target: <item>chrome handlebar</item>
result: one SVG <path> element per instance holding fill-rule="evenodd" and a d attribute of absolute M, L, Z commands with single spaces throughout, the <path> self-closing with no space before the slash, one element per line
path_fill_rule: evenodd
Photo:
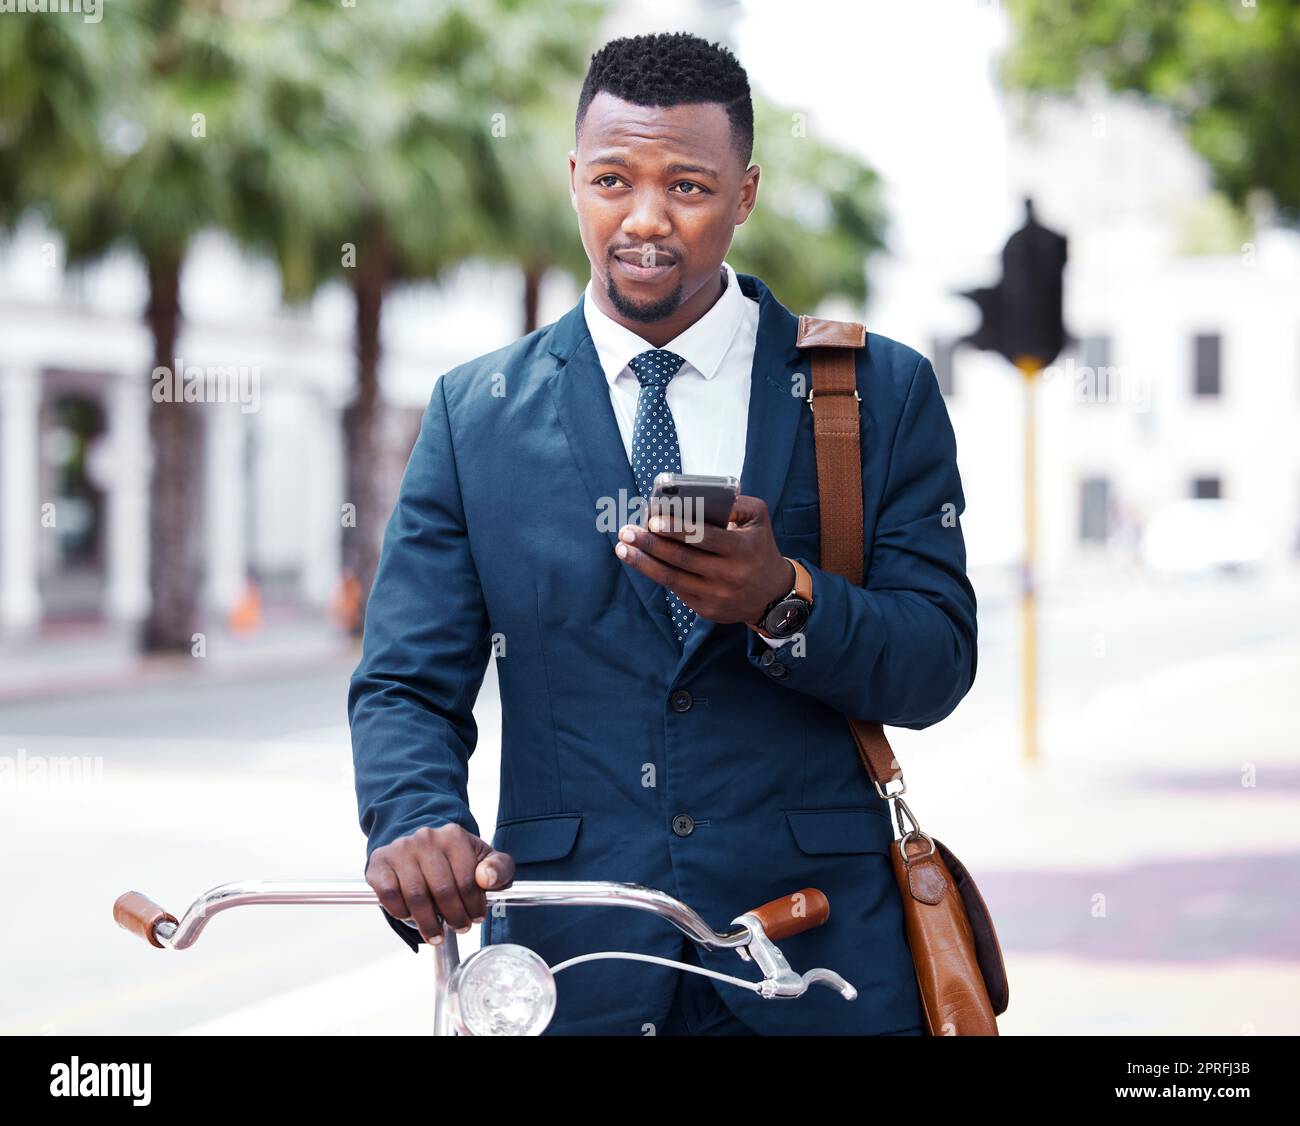
<path fill-rule="evenodd" d="M 519 881 L 507 889 L 484 892 L 489 905 L 500 903 L 516 906 L 558 905 L 577 906 L 622 906 L 649 912 L 669 921 L 700 945 L 715 949 L 741 948 L 749 944 L 752 933 L 740 924 L 723 933 L 714 932 L 695 911 L 666 893 L 634 884 L 593 881 Z M 153 925 L 152 932 L 161 945 L 180 950 L 193 945 L 212 916 L 235 907 L 259 904 L 339 905 L 344 904 L 380 906 L 377 895 L 365 881 L 239 881 L 218 886 L 198 897 L 176 924 L 164 916 Z"/>
<path fill-rule="evenodd" d="M 614 951 L 583 955 L 551 968 L 554 972 L 593 958 L 620 958 L 654 962 L 725 981 L 769 998 L 801 996 L 812 984 L 826 985 L 847 1000 L 856 999 L 856 989 L 833 971 L 819 968 L 795 974 L 765 928 L 759 912 L 747 912 L 737 917 L 726 932 L 716 932 L 690 907 L 661 891 L 634 884 L 596 881 L 519 881 L 507 889 L 484 892 L 489 905 L 621 906 L 649 912 L 665 919 L 698 944 L 713 949 L 734 949 L 743 961 L 752 962 L 764 976 L 758 983 L 692 965 L 647 955 Z M 342 905 L 381 906 L 375 892 L 365 881 L 243 881 L 219 885 L 196 899 L 179 920 L 138 892 L 127 892 L 116 901 L 113 914 L 118 923 L 155 946 L 180 950 L 192 946 L 213 916 L 235 907 L 259 904 Z M 435 974 L 435 1036 L 450 1033 L 446 1002 L 447 988 L 460 962 L 455 930 L 445 925 L 442 943 L 433 946 Z"/>

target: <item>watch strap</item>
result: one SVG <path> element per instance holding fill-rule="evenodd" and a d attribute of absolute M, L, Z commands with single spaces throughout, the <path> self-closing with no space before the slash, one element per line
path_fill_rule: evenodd
<path fill-rule="evenodd" d="M 773 608 L 782 602 L 792 597 L 797 597 L 808 603 L 810 609 L 813 603 L 813 587 L 811 574 L 804 565 L 794 558 L 781 557 L 792 565 L 795 577 L 794 584 L 790 591 L 774 600 L 766 607 L 759 619 L 760 624 L 746 623 L 749 628 L 762 636 L 778 640 L 764 630 L 761 625 Z"/>
<path fill-rule="evenodd" d="M 795 574 L 795 585 L 791 593 L 812 605 L 813 601 L 813 587 L 811 574 L 804 565 L 797 560 L 784 556 L 793 566 Z"/>

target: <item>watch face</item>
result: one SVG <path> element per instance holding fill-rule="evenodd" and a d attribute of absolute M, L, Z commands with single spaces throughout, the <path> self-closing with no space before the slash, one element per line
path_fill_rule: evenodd
<path fill-rule="evenodd" d="M 806 622 L 808 615 L 808 605 L 804 600 L 797 598 L 788 598 L 774 607 L 765 620 L 764 627 L 773 637 L 780 638 L 788 637 L 799 631 Z"/>

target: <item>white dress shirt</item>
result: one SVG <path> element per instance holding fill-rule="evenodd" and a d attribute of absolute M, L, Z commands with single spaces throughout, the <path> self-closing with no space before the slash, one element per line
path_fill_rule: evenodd
<path fill-rule="evenodd" d="M 677 431 L 682 473 L 742 477 L 746 443 L 750 389 L 759 318 L 759 302 L 743 294 L 731 264 L 723 262 L 727 288 L 706 313 L 662 348 L 684 358 L 685 362 L 664 393 Z M 584 315 L 610 391 L 611 402 L 630 465 L 634 424 L 640 385 L 628 362 L 634 357 L 656 347 L 603 313 L 593 300 L 591 281 L 584 292 Z M 775 647 L 790 639 L 764 639 Z"/>
<path fill-rule="evenodd" d="M 663 347 L 687 361 L 666 388 L 666 399 L 677 429 L 682 473 L 741 477 L 745 451 L 750 385 L 759 316 L 758 302 L 742 294 L 733 268 L 724 262 L 727 285 L 725 291 L 702 317 Z M 592 298 L 590 281 L 584 295 L 584 312 L 593 343 L 610 388 L 611 401 L 630 464 L 634 422 L 640 386 L 628 363 L 634 356 L 656 347 L 603 313 Z"/>

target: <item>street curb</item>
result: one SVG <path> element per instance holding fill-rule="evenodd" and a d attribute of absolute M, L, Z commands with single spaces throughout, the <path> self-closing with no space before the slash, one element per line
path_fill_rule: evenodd
<path fill-rule="evenodd" d="M 0 704 L 41 700 L 106 692 L 115 689 L 181 682 L 193 685 L 236 682 L 267 674 L 312 670 L 329 666 L 345 659 L 360 660 L 360 643 L 342 641 L 318 652 L 240 659 L 226 658 L 198 669 L 196 658 L 171 656 L 138 657 L 131 663 L 100 674 L 90 672 L 70 679 L 67 675 L 16 685 L 0 685 Z"/>

